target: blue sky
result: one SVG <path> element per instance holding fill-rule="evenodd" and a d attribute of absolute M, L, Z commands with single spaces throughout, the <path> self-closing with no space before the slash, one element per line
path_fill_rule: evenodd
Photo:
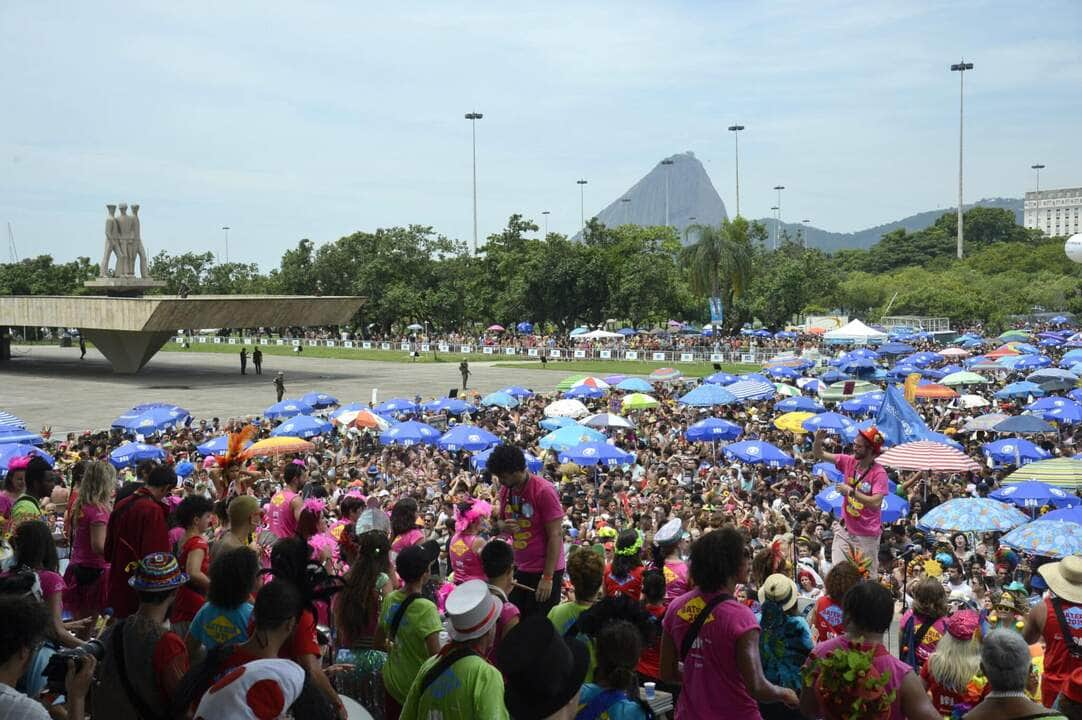
<path fill-rule="evenodd" d="M 784 184 L 783 216 L 846 232 L 955 202 L 957 191 L 958 74 L 947 69 L 963 55 L 977 65 L 966 77 L 966 197 L 1019 196 L 1033 185 L 1032 163 L 1044 162 L 1041 187 L 1082 185 L 1082 42 L 1082 2 L 937 2 L 549 2 L 540 4 L 471 2 L 396 3 L 310 2 L 75 3 L 42 1 L 0 5 L 3 109 L 0 113 L 0 221 L 12 222 L 20 255 L 100 256 L 106 202 L 139 202 L 147 250 L 224 252 L 222 225 L 230 225 L 230 258 L 272 267 L 303 236 L 322 244 L 357 230 L 417 222 L 464 241 L 472 236 L 469 110 L 485 113 L 478 125 L 479 235 L 496 232 L 515 211 L 541 220 L 540 210 L 550 210 L 550 230 L 572 233 L 578 228 L 579 178 L 587 178 L 586 211 L 599 211 L 670 153 L 692 150 L 702 160 L 731 214 L 734 208 L 732 123 L 741 122 L 741 202 L 744 216 L 769 216 L 776 184 Z"/>

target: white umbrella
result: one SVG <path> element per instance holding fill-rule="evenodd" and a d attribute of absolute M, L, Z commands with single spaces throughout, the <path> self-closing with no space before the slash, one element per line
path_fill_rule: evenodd
<path fill-rule="evenodd" d="M 1010 416 L 1000 413 L 990 413 L 968 420 L 962 428 L 962 432 L 990 431 L 1001 422 Z"/>
<path fill-rule="evenodd" d="M 544 415 L 547 417 L 563 417 L 580 418 L 589 414 L 589 411 L 583 403 L 577 400 L 571 399 L 564 399 L 553 402 L 544 409 Z"/>
<path fill-rule="evenodd" d="M 597 428 L 633 428 L 635 423 L 622 416 L 610 413 L 600 413 L 580 420 L 579 424 Z"/>
<path fill-rule="evenodd" d="M 595 330 L 577 336 L 573 339 L 580 340 L 605 339 L 615 339 L 624 337 L 623 334 L 601 330 Z"/>
<path fill-rule="evenodd" d="M 959 397 L 957 403 L 964 408 L 977 408 L 989 406 L 991 404 L 988 399 L 978 395 L 972 394 L 967 394 Z"/>

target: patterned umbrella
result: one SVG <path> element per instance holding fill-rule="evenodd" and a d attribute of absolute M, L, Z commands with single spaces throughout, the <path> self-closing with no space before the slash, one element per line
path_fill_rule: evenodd
<path fill-rule="evenodd" d="M 1055 558 L 1082 554 L 1082 524 L 1060 520 L 1050 520 L 1042 518 L 1016 528 L 1000 538 L 1001 544 L 1029 554 Z"/>
<path fill-rule="evenodd" d="M 458 425 L 439 438 L 436 444 L 441 449 L 449 451 L 465 450 L 470 451 L 481 451 L 500 443 L 500 438 L 481 427 L 469 425 Z"/>
<path fill-rule="evenodd" d="M 633 462 L 636 456 L 604 441 L 600 442 L 588 442 L 571 447 L 559 454 L 559 462 L 571 462 L 581 465 L 599 465 L 611 466 L 626 465 Z"/>
<path fill-rule="evenodd" d="M 294 417 L 296 415 L 311 415 L 314 409 L 309 405 L 298 399 L 286 399 L 274 404 L 266 409 L 263 413 L 264 417 L 273 419 Z"/>
<path fill-rule="evenodd" d="M 374 413 L 366 408 L 361 408 L 363 409 L 346 411 L 331 420 L 343 427 L 353 427 L 361 429 L 374 429 L 383 430 L 389 427 L 391 423 L 386 419 Z"/>
<path fill-rule="evenodd" d="M 1012 465 L 1019 466 L 1052 457 L 1049 452 L 1027 440 L 1019 438 L 1010 438 L 987 443 L 981 446 L 982 453 L 999 465 Z"/>
<path fill-rule="evenodd" d="M 313 444 L 301 438 L 293 437 L 275 437 L 261 440 L 251 445 L 244 451 L 243 456 L 247 458 L 266 456 L 273 456 L 310 451 L 314 448 Z"/>
<path fill-rule="evenodd" d="M 469 403 L 459 398 L 444 397 L 428 402 L 422 403 L 421 407 L 425 412 L 434 414 L 445 413 L 458 416 L 464 413 L 472 413 L 477 411 L 477 408 Z"/>
<path fill-rule="evenodd" d="M 0 411 L 0 425 L 5 426 L 9 426 L 22 429 L 26 429 L 26 423 L 20 418 L 12 414 L 5 411 Z"/>
<path fill-rule="evenodd" d="M 556 390 L 563 391 L 569 390 L 578 382 L 589 376 L 582 374 L 577 374 L 566 377 L 557 384 Z"/>
<path fill-rule="evenodd" d="M 120 445 L 109 454 L 109 460 L 117 469 L 136 465 L 145 460 L 161 461 L 165 459 L 167 453 L 160 447 L 141 443 L 131 442 Z"/>
<path fill-rule="evenodd" d="M 802 397 L 793 397 L 778 402 L 773 406 L 776 411 L 789 413 L 792 412 L 798 412 L 815 413 L 824 412 L 825 408 L 810 398 Z"/>
<path fill-rule="evenodd" d="M 606 438 L 604 434 L 592 428 L 576 424 L 557 429 L 541 438 L 538 443 L 541 448 L 547 450 L 552 449 L 560 451 L 588 442 L 605 442 Z"/>
<path fill-rule="evenodd" d="M 544 415 L 547 417 L 554 417 L 559 416 L 576 418 L 580 418 L 589 414 L 588 409 L 580 401 L 573 399 L 564 399 L 553 402 L 544 408 Z"/>
<path fill-rule="evenodd" d="M 790 385 L 782 383 L 775 383 L 775 387 L 778 395 L 786 397 L 799 397 L 803 394 L 800 388 Z"/>
<path fill-rule="evenodd" d="M 329 432 L 333 426 L 328 422 L 320 418 L 308 415 L 299 415 L 291 417 L 270 432 L 272 437 L 299 437 L 307 439 Z"/>
<path fill-rule="evenodd" d="M 764 400 L 776 396 L 777 390 L 773 383 L 767 380 L 763 380 L 752 378 L 739 381 L 726 386 L 724 389 L 733 394 L 737 399 L 742 401 L 749 400 Z"/>
<path fill-rule="evenodd" d="M 321 392 L 313 391 L 302 396 L 301 400 L 316 409 L 320 409 L 339 405 L 338 399 L 331 395 Z"/>
<path fill-rule="evenodd" d="M 417 411 L 417 405 L 414 401 L 407 398 L 392 398 L 376 406 L 375 411 L 382 414 L 412 413 Z"/>
<path fill-rule="evenodd" d="M 833 432 L 838 432 L 846 430 L 850 428 L 855 424 L 847 417 L 838 413 L 830 412 L 824 412 L 826 413 L 816 414 L 802 422 L 802 426 L 805 431 L 814 432 L 821 429 Z"/>
<path fill-rule="evenodd" d="M 15 444 L 2 444 L 0 447 L 0 471 L 6 472 L 11 461 L 17 458 L 29 456 L 35 456 L 42 457 L 50 466 L 54 466 L 55 460 L 52 455 L 35 447 L 29 445 Z"/>
<path fill-rule="evenodd" d="M 610 384 L 599 378 L 592 376 L 588 376 L 576 381 L 572 384 L 572 388 L 584 386 L 593 388 L 606 389 L 610 388 Z"/>
<path fill-rule="evenodd" d="M 1028 520 L 1025 514 L 1008 504 L 991 499 L 966 497 L 951 499 L 925 514 L 917 524 L 923 528 L 938 531 L 980 532 L 1004 532 L 1023 524 Z"/>
<path fill-rule="evenodd" d="M 678 403 L 694 407 L 709 407 L 719 405 L 733 404 L 737 402 L 737 397 L 726 389 L 718 385 L 706 383 L 698 386 L 679 398 Z"/>
<path fill-rule="evenodd" d="M 682 372 L 673 368 L 659 368 L 653 371 L 649 375 L 649 379 L 656 381 L 670 381 L 682 377 Z"/>
<path fill-rule="evenodd" d="M 903 443 L 885 451 L 878 459 L 881 465 L 901 470 L 925 470 L 939 472 L 980 472 L 980 465 L 961 451 L 942 443 L 927 440 Z"/>
<path fill-rule="evenodd" d="M 1032 463 L 1020 468 L 1007 477 L 1005 482 L 1010 483 L 1020 482 L 1026 480 L 1038 480 L 1059 487 L 1075 488 L 1082 487 L 1082 461 L 1065 458 L 1057 458 Z"/>
<path fill-rule="evenodd" d="M 597 387 L 593 387 L 585 385 L 578 385 L 563 393 L 563 398 L 576 398 L 599 399 L 604 396 L 605 390 Z"/>
<path fill-rule="evenodd" d="M 738 377 L 729 373 L 723 372 L 717 372 L 705 378 L 705 382 L 722 385 L 729 385 L 738 381 Z"/>

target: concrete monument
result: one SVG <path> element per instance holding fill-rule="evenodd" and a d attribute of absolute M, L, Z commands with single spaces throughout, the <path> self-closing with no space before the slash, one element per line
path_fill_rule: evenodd
<path fill-rule="evenodd" d="M 148 274 L 146 252 L 142 240 L 138 204 L 131 204 L 132 215 L 128 215 L 128 204 L 122 203 L 118 205 L 106 205 L 108 214 L 105 226 L 105 248 L 98 278 L 87 282 L 88 287 L 104 289 L 108 295 L 125 297 L 140 296 L 146 290 L 164 286 L 164 282 L 153 279 Z M 115 267 L 110 275 L 110 258 L 115 256 Z M 136 259 L 139 263 L 139 275 L 134 274 Z M 119 217 L 114 213 L 118 208 L 120 212 Z"/>

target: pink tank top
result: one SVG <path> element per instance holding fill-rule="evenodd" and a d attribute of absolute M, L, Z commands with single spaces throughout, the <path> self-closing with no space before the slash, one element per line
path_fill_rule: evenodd
<path fill-rule="evenodd" d="M 280 539 L 294 536 L 297 528 L 297 520 L 292 510 L 291 504 L 297 493 L 284 488 L 273 496 L 270 503 L 270 513 L 269 530 Z"/>
<path fill-rule="evenodd" d="M 450 546 L 451 561 L 454 572 L 454 583 L 458 585 L 471 579 L 486 579 L 480 556 L 474 551 L 472 546 L 477 537 L 476 535 L 468 535 L 456 533 L 453 537 Z"/>

